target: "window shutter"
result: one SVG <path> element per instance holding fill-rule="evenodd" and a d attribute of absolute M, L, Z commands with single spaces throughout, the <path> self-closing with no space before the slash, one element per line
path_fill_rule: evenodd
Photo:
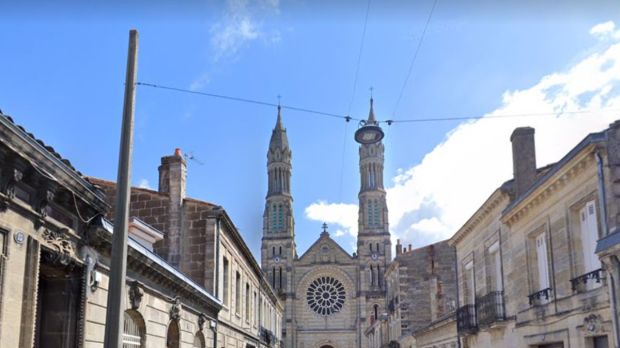
<path fill-rule="evenodd" d="M 600 261 L 595 253 L 596 245 L 598 238 L 598 226 L 596 216 L 596 209 L 594 201 L 588 201 L 580 213 L 582 239 L 584 258 L 584 265 L 586 273 L 600 268 L 601 266 Z"/>
<path fill-rule="evenodd" d="M 545 233 L 541 233 L 536 239 L 536 248 L 537 258 L 539 285 L 539 290 L 549 288 L 549 273 L 548 268 L 547 247 L 546 242 Z"/>

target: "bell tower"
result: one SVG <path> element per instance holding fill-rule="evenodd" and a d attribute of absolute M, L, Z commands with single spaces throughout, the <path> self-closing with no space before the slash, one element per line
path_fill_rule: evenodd
<path fill-rule="evenodd" d="M 360 189 L 358 196 L 359 203 L 357 253 L 359 260 L 359 264 L 362 283 L 361 289 L 366 298 L 367 320 L 373 321 L 379 319 L 380 314 L 385 312 L 385 297 L 386 289 L 384 275 L 391 259 L 391 246 L 386 199 L 386 194 L 383 182 L 384 160 L 384 146 L 381 140 L 384 134 L 375 117 L 373 100 L 371 97 L 369 116 L 361 128 L 356 132 L 355 139 L 360 144 L 359 151 Z"/>
<path fill-rule="evenodd" d="M 291 289 L 289 276 L 296 253 L 294 233 L 293 200 L 290 187 L 292 153 L 289 147 L 286 130 L 283 126 L 280 106 L 278 106 L 277 122 L 271 136 L 267 157 L 268 189 L 263 217 L 263 232 L 261 252 L 261 262 L 262 268 L 274 290 L 282 295 Z"/>

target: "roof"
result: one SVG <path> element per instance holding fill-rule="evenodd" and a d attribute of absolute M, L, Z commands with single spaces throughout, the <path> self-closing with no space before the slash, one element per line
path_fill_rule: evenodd
<path fill-rule="evenodd" d="M 517 198 L 506 207 L 502 213 L 502 215 L 506 215 L 513 209 L 516 207 L 538 188 L 564 167 L 570 161 L 585 148 L 589 145 L 607 140 L 607 135 L 606 131 L 600 131 L 602 132 L 590 133 L 563 157 L 560 161 L 539 169 L 543 171 L 538 175 L 536 180 L 527 191 Z"/>
<path fill-rule="evenodd" d="M 64 186 L 69 190 L 74 192 L 79 190 L 81 193 L 86 194 L 88 199 L 87 203 L 96 205 L 98 210 L 106 210 L 110 207 L 105 200 L 105 195 L 89 182 L 85 176 L 74 167 L 68 159 L 62 157 L 52 146 L 48 145 L 21 126 L 15 123 L 13 118 L 0 112 L 0 127 L 1 125 L 18 137 L 17 141 L 22 140 L 24 143 L 8 142 L 4 143 L 14 151 L 19 153 L 23 156 L 30 156 L 31 158 L 24 158 L 29 161 L 31 165 L 51 179 L 55 180 L 59 180 L 61 175 L 65 179 Z M 44 158 L 38 158 L 34 153 L 22 151 L 29 148 L 33 149 Z M 42 159 L 53 166 L 45 165 L 41 161 Z M 53 175 L 50 170 L 54 171 L 58 175 Z"/>
<path fill-rule="evenodd" d="M 334 240 L 331 238 L 328 232 L 325 231 L 321 233 L 319 238 L 299 257 L 299 260 L 301 260 L 307 255 L 320 243 L 327 240 L 329 242 L 335 245 L 339 251 L 340 250 L 343 253 L 348 257 L 352 259 L 353 257 L 345 250 Z"/>
<path fill-rule="evenodd" d="M 168 272 L 180 280 L 191 286 L 195 290 L 212 301 L 221 308 L 222 302 L 211 294 L 205 289 L 196 283 L 183 273 L 179 271 L 169 264 L 166 261 L 156 254 L 143 246 L 130 236 L 128 237 L 128 246 L 148 258 L 155 263 L 159 265 Z M 113 233 L 113 223 L 107 219 L 101 218 L 100 222 L 102 227 L 111 234 Z"/>

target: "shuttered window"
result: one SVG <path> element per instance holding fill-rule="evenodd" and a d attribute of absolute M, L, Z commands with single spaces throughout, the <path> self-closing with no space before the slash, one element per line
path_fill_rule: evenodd
<path fill-rule="evenodd" d="M 580 226 L 582 239 L 585 273 L 587 273 L 601 268 L 601 264 L 599 259 L 595 253 L 596 245 L 599 236 L 598 231 L 598 226 L 596 216 L 596 209 L 594 201 L 590 201 L 580 210 Z"/>
<path fill-rule="evenodd" d="M 549 278 L 548 259 L 548 255 L 546 237 L 546 233 L 542 233 L 536 237 L 536 254 L 537 258 L 538 278 L 538 290 L 543 290 L 549 288 Z"/>

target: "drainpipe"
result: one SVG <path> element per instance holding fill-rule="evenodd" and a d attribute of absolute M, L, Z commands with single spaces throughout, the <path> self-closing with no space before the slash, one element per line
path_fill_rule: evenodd
<path fill-rule="evenodd" d="M 457 313 L 460 306 L 460 300 L 459 302 L 460 297 L 459 290 L 459 273 L 458 260 L 458 256 L 456 252 L 456 246 L 454 247 L 455 259 L 455 271 L 456 277 L 455 281 L 456 285 L 456 310 L 455 314 L 457 322 L 457 348 L 461 348 L 460 334 L 458 330 L 458 317 Z"/>
<path fill-rule="evenodd" d="M 215 252 L 216 256 L 215 257 L 215 266 L 214 275 L 215 273 L 214 282 L 214 287 L 216 298 L 220 299 L 219 279 L 220 269 L 219 265 L 220 265 L 220 215 L 218 214 L 216 218 L 216 223 L 215 230 L 216 228 Z M 219 319 L 214 330 L 213 343 L 213 347 L 217 348 L 218 344 L 217 326 L 219 326 Z"/>
<path fill-rule="evenodd" d="M 597 163 L 597 167 L 599 192 L 599 199 L 601 208 L 599 213 L 602 215 L 600 218 L 603 223 L 603 227 L 604 235 L 607 236 L 609 232 L 608 220 L 607 205 L 606 198 L 605 181 L 603 167 L 603 160 L 598 149 L 595 153 Z"/>
<path fill-rule="evenodd" d="M 620 261 L 615 257 L 613 256 L 609 258 L 610 260 L 610 269 L 608 273 L 610 280 L 607 284 L 611 284 L 609 290 L 611 299 L 612 311 L 612 320 L 615 338 L 615 346 L 618 347 L 618 340 L 620 340 L 620 325 L 618 322 L 618 314 L 617 305 L 618 301 L 616 291 L 617 274 L 616 270 L 620 269 Z M 609 230 L 607 206 L 605 185 L 604 168 L 603 160 L 599 150 L 596 150 L 595 155 L 597 163 L 598 185 L 599 200 L 601 208 L 599 217 L 603 224 L 604 237 L 609 234 Z"/>

